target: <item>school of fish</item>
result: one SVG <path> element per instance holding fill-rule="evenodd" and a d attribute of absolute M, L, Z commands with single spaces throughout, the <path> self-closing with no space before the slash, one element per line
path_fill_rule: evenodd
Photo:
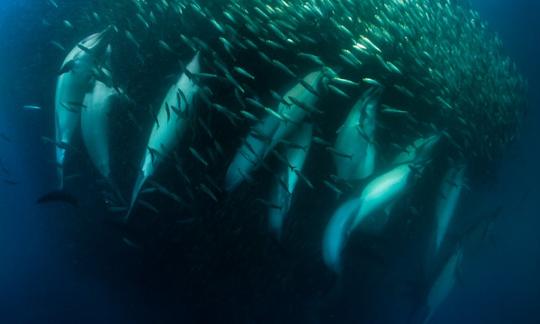
<path fill-rule="evenodd" d="M 437 254 L 448 238 L 447 232 L 470 176 L 482 174 L 518 136 L 526 104 L 527 83 L 518 72 L 515 64 L 504 54 L 501 41 L 473 11 L 448 0 L 243 0 L 210 1 L 164 0 L 158 1 L 127 0 L 110 2 L 102 1 L 100 12 L 88 10 L 79 20 L 83 26 L 103 26 L 74 45 L 59 68 L 55 99 L 56 159 L 59 187 L 64 187 L 64 175 L 74 134 L 80 126 L 90 159 L 116 195 L 126 223 L 135 217 L 142 191 L 154 189 L 185 205 L 199 193 L 220 204 L 224 193 L 231 195 L 257 184 L 257 177 L 270 175 L 268 197 L 257 199 L 266 206 L 269 231 L 279 240 L 287 229 L 287 218 L 300 185 L 315 191 L 325 187 L 337 202 L 333 214 L 324 215 L 328 224 L 322 236 L 322 257 L 327 267 L 339 275 L 343 266 L 343 252 L 351 235 L 379 234 L 391 218 L 399 217 L 402 202 L 427 175 L 440 174 L 435 202 L 432 250 Z M 153 99 L 160 106 L 147 108 L 152 128 L 139 139 L 142 152 L 130 199 L 124 200 L 115 180 L 109 148 L 111 111 L 115 96 L 136 102 L 138 88 L 130 88 L 125 78 L 116 77 L 114 72 L 122 60 L 110 60 L 120 48 L 135 58 L 142 69 L 149 70 L 162 59 L 176 63 L 162 97 Z M 462 253 L 459 246 L 443 267 L 426 299 L 426 304 L 434 309 L 444 298 L 453 284 Z M 171 160 L 185 185 L 193 189 L 187 197 L 159 185 L 156 170 L 171 167 L 163 162 Z M 181 163 L 187 159 L 193 160 L 203 169 L 213 165 L 222 170 L 223 178 L 193 184 Z M 328 174 L 306 172 L 313 149 L 323 149 L 331 158 L 334 168 Z M 186 144 L 185 137 L 194 132 L 206 133 L 213 146 L 205 150 Z M 229 128 L 243 135 L 235 140 L 233 151 L 225 149 L 231 140 L 220 138 Z M 61 25 L 71 30 L 75 24 L 65 19 Z"/>

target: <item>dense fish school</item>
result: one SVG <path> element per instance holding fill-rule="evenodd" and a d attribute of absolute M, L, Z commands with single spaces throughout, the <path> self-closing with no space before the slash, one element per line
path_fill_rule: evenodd
<path fill-rule="evenodd" d="M 184 211 L 201 199 L 224 205 L 251 187 L 264 186 L 265 197 L 250 197 L 266 209 L 269 230 L 280 241 L 300 186 L 314 191 L 325 190 L 327 199 L 336 201 L 333 214 L 315 215 L 328 224 L 322 236 L 322 257 L 327 266 L 338 274 L 342 272 L 342 254 L 352 233 L 380 234 L 390 220 L 406 210 L 408 214 L 428 213 L 433 222 L 432 249 L 436 256 L 445 239 L 459 200 L 469 181 L 487 176 L 504 149 L 519 136 L 520 126 L 526 107 L 527 82 L 520 76 L 515 65 L 504 53 L 501 41 L 475 13 L 451 0 L 243 0 L 159 1 L 98 1 L 90 7 L 78 8 L 78 17 L 64 17 L 53 24 L 59 35 L 77 31 L 84 40 L 73 47 L 60 67 L 56 95 L 56 145 L 59 182 L 63 187 L 64 171 L 74 167 L 68 163 L 72 138 L 80 124 L 90 158 L 105 179 L 112 192 L 107 198 L 111 212 L 121 212 L 124 223 L 136 219 L 138 206 L 157 214 L 160 210 L 141 196 L 156 191 L 175 201 Z M 113 152 L 109 141 L 122 136 L 114 119 L 125 122 L 120 130 L 131 129 L 130 147 L 117 148 L 123 153 Z M 183 190 L 176 192 L 159 183 L 164 175 L 158 170 L 172 170 Z M 416 206 L 408 202 L 426 186 L 434 205 Z M 450 258 L 442 278 L 451 282 L 461 251 Z M 313 157 L 325 155 L 333 162 L 322 167 L 311 167 Z M 126 177 L 133 187 L 128 200 L 122 196 Z M 60 49 L 65 47 L 56 39 L 50 44 Z M 137 158 L 134 164 L 124 156 Z"/>

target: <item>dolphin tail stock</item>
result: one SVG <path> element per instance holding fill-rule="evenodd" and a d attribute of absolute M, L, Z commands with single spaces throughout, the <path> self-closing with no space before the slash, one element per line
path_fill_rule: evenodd
<path fill-rule="evenodd" d="M 127 205 L 127 201 L 121 191 L 116 182 L 116 181 L 113 180 L 111 176 L 107 176 L 106 179 L 109 186 L 116 198 L 120 201 L 122 205 Z"/>
<path fill-rule="evenodd" d="M 407 324 L 416 324 L 420 323 L 425 324 L 429 322 L 431 316 L 428 308 L 417 301 L 414 304 L 407 317 Z"/>
<path fill-rule="evenodd" d="M 60 191 L 64 188 L 64 169 L 65 153 L 65 149 L 63 148 L 57 147 L 56 150 L 56 160 L 57 186 Z"/>
<path fill-rule="evenodd" d="M 287 192 L 287 190 L 280 183 L 287 183 L 287 174 L 283 175 L 278 175 L 279 179 L 276 178 L 273 185 L 274 187 L 272 191 L 270 200 L 274 205 L 269 208 L 268 222 L 268 226 L 270 231 L 278 242 L 281 242 L 284 222 L 291 205 L 292 193 Z"/>
<path fill-rule="evenodd" d="M 57 165 L 56 170 L 57 168 L 57 176 L 58 186 L 57 186 L 59 190 L 62 190 L 64 187 L 64 176 L 63 165 Z"/>
<path fill-rule="evenodd" d="M 135 183 L 134 187 L 130 204 L 127 212 L 125 216 L 124 220 L 126 223 L 128 222 L 134 207 L 137 201 L 138 197 L 139 194 L 147 179 L 147 177 L 141 170 Z"/>

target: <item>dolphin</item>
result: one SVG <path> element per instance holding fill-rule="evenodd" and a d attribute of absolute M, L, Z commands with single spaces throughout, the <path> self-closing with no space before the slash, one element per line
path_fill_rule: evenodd
<path fill-rule="evenodd" d="M 345 120 L 344 124 L 340 128 L 334 146 L 337 151 L 342 153 L 347 156 L 338 155 L 334 155 L 334 159 L 336 166 L 337 176 L 344 180 L 360 180 L 370 176 L 373 172 L 375 167 L 376 152 L 374 142 L 376 123 L 376 110 L 382 90 L 380 87 L 367 89 L 362 96 L 352 108 Z"/>
<path fill-rule="evenodd" d="M 428 323 L 437 309 L 446 299 L 452 290 L 455 284 L 458 280 L 458 269 L 462 262 L 463 254 L 463 247 L 460 245 L 452 255 L 448 259 L 446 262 L 430 288 L 425 301 L 425 308 L 427 308 L 427 315 L 422 323 Z"/>
<path fill-rule="evenodd" d="M 439 195 L 436 203 L 435 218 L 436 225 L 435 234 L 435 254 L 439 251 L 441 245 L 454 214 L 465 182 L 465 173 L 466 169 L 465 164 L 460 164 L 449 169 L 446 173 L 440 186 Z"/>
<path fill-rule="evenodd" d="M 168 91 L 162 103 L 148 141 L 147 147 L 145 153 L 133 191 L 130 206 L 125 220 L 127 220 L 138 197 L 139 193 L 147 179 L 153 174 L 156 168 L 165 156 L 167 156 L 175 147 L 188 129 L 191 118 L 195 112 L 195 108 L 193 103 L 193 99 L 199 88 L 195 80 L 191 79 L 193 74 L 200 74 L 200 54 L 196 53 L 181 75 L 177 82 L 172 85 Z"/>
<path fill-rule="evenodd" d="M 275 234 L 278 239 L 281 239 L 283 224 L 291 205 L 291 200 L 299 178 L 299 174 L 302 170 L 305 161 L 310 149 L 313 130 L 313 125 L 305 121 L 297 130 L 288 137 L 289 141 L 294 144 L 294 147 L 290 146 L 286 148 L 284 156 L 288 165 L 282 165 L 283 170 L 275 177 L 278 177 L 273 185 L 273 189 L 271 192 L 270 201 L 272 205 L 269 209 L 269 229 Z"/>
<path fill-rule="evenodd" d="M 341 254 L 350 234 L 359 226 L 367 227 L 371 226 L 380 230 L 386 223 L 388 216 L 381 218 L 380 212 L 392 206 L 411 186 L 414 170 L 422 171 L 422 164 L 429 156 L 440 136 L 436 135 L 425 138 L 419 138 L 402 153 L 395 158 L 391 169 L 371 180 L 363 189 L 359 197 L 351 199 L 338 208 L 331 218 L 323 236 L 323 257 L 326 265 L 336 273 L 340 273 L 341 263 Z"/>
<path fill-rule="evenodd" d="M 274 146 L 298 128 L 307 115 L 313 112 L 308 110 L 314 106 L 318 98 L 313 92 L 306 88 L 306 84 L 310 89 L 316 89 L 323 74 L 320 70 L 308 74 L 282 97 L 287 102 L 280 102 L 273 114 L 269 113 L 256 125 L 252 129 L 232 160 L 225 177 L 225 189 L 230 192 L 236 189 L 261 163 Z"/>
<path fill-rule="evenodd" d="M 113 28 L 110 26 L 103 31 L 92 35 L 86 38 L 73 48 L 64 60 L 60 70 L 60 75 L 57 81 L 55 99 L 55 114 L 56 142 L 61 143 L 70 144 L 74 133 L 79 124 L 79 111 L 85 107 L 83 103 L 86 93 L 92 89 L 95 68 L 100 64 L 100 59 L 105 54 Z M 56 146 L 56 158 L 59 187 L 63 188 L 63 168 L 65 160 L 65 147 Z"/>
<path fill-rule="evenodd" d="M 86 147 L 91 160 L 96 168 L 104 178 L 110 181 L 111 177 L 109 150 L 109 139 L 108 134 L 109 116 L 113 107 L 114 99 L 120 93 L 115 89 L 107 84 L 111 82 L 106 82 L 96 79 L 92 91 L 86 94 L 83 102 L 84 106 L 80 113 L 81 123 L 81 130 L 83 141 Z M 111 48 L 109 44 L 107 48 L 104 63 L 110 65 Z"/>

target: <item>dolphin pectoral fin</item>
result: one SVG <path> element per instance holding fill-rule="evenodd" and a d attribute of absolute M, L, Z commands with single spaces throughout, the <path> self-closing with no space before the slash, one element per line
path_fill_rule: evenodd
<path fill-rule="evenodd" d="M 350 232 L 352 222 L 354 219 L 356 212 L 360 207 L 361 203 L 360 199 L 354 199 L 345 203 L 340 207 L 339 207 L 330 220 L 325 230 L 323 241 L 323 258 L 325 263 L 330 269 L 339 274 L 341 271 L 341 255 L 344 248 Z"/>

